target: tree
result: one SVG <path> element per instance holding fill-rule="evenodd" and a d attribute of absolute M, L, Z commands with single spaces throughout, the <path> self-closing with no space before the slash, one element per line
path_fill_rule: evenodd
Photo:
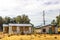
<path fill-rule="evenodd" d="M 29 20 L 28 16 L 26 16 L 26 23 L 30 23 L 30 18 Z"/>
<path fill-rule="evenodd" d="M 5 22 L 6 24 L 10 23 L 11 18 L 9 17 L 5 17 Z"/>
<path fill-rule="evenodd" d="M 15 23 L 18 23 L 25 24 L 23 23 L 27 24 L 31 24 L 30 21 L 29 17 L 27 15 L 24 14 L 20 16 L 19 14 L 17 17 L 12 18 L 5 16 L 7 17 L 3 18 L 0 16 L 0 30 L 3 30 L 3 24 Z"/>
<path fill-rule="evenodd" d="M 5 24 L 12 23 L 24 23 L 29 24 L 30 22 L 30 20 L 27 15 L 24 14 L 20 16 L 19 14 L 18 16 L 13 18 L 7 17 L 5 17 L 4 22 Z"/>
<path fill-rule="evenodd" d="M 14 16 L 13 21 L 13 23 L 16 23 L 16 20 Z"/>
<path fill-rule="evenodd" d="M 56 24 L 56 21 L 54 20 L 50 23 L 54 25 Z"/>
<path fill-rule="evenodd" d="M 2 32 L 3 29 L 3 25 L 2 27 L 3 23 L 3 19 L 0 15 L 0 29 Z"/>
<path fill-rule="evenodd" d="M 21 16 L 20 15 L 15 18 L 16 22 L 17 23 L 21 23 Z"/>
<path fill-rule="evenodd" d="M 55 25 L 60 26 L 60 15 L 58 16 L 56 16 L 56 21 L 54 20 L 50 23 L 52 24 L 57 24 Z"/>
<path fill-rule="evenodd" d="M 22 21 L 20 22 L 25 23 L 29 24 L 30 22 L 30 20 L 27 15 L 23 14 L 21 17 L 21 19 Z"/>
<path fill-rule="evenodd" d="M 56 17 L 56 22 L 59 27 L 60 25 L 60 15 Z"/>

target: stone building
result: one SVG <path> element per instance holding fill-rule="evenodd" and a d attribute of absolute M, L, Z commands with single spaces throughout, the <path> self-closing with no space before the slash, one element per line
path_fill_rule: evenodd
<path fill-rule="evenodd" d="M 44 34 L 55 34 L 56 33 L 57 35 L 58 31 L 58 27 L 55 25 L 50 24 L 48 25 L 41 26 L 39 27 L 35 27 L 35 31 L 34 29 L 35 33 Z M 60 32 L 60 31 L 59 30 L 59 32 Z"/>
<path fill-rule="evenodd" d="M 17 33 L 21 34 L 23 32 L 25 34 L 30 34 L 34 31 L 33 30 L 32 24 L 3 24 L 3 31 L 4 33 L 15 34 L 19 34 Z"/>
<path fill-rule="evenodd" d="M 35 28 L 34 32 L 38 34 L 42 33 L 41 32 L 41 27 L 35 27 Z"/>
<path fill-rule="evenodd" d="M 54 25 L 44 25 L 46 26 L 42 26 L 41 29 L 41 33 L 58 33 L 58 27 Z"/>

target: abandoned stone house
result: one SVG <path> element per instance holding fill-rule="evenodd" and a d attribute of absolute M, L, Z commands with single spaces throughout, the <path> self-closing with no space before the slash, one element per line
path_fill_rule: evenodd
<path fill-rule="evenodd" d="M 41 29 L 41 33 L 58 33 L 58 27 L 54 25 L 44 25 L 46 26 L 42 26 Z"/>
<path fill-rule="evenodd" d="M 24 34 L 31 34 L 33 31 L 32 24 L 3 24 L 3 32 L 5 33 L 14 34 L 12 33 L 16 34 L 19 33 L 20 35 L 23 31 Z"/>
<path fill-rule="evenodd" d="M 58 33 L 58 27 L 54 25 L 50 24 L 49 25 L 39 26 L 39 28 L 35 28 L 35 32 L 38 33 L 46 34 L 50 34 L 51 32 L 51 34 Z"/>
<path fill-rule="evenodd" d="M 35 27 L 34 32 L 38 34 L 42 33 L 41 32 L 41 27 Z"/>

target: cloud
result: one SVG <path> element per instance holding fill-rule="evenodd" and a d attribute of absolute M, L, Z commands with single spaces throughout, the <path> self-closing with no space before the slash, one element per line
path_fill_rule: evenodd
<path fill-rule="evenodd" d="M 55 18 L 59 13 L 58 12 L 60 8 L 60 0 L 0 0 L 0 13 L 1 15 L 0 16 L 6 17 L 5 16 L 15 17 L 15 16 L 24 14 L 28 15 L 31 20 L 31 24 L 32 23 L 36 26 L 42 24 L 43 24 L 43 12 L 41 11 L 45 10 L 46 18 L 46 24 L 49 24 L 54 18 L 55 20 Z"/>
<path fill-rule="evenodd" d="M 50 2 L 46 2 L 43 4 L 48 5 L 53 5 L 60 4 L 60 1 L 48 1 Z"/>

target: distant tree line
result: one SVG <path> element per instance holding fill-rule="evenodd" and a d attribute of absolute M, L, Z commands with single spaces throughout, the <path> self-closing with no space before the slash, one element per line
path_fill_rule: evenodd
<path fill-rule="evenodd" d="M 55 17 L 57 18 L 56 19 L 52 20 L 51 24 L 55 24 L 54 25 L 56 24 L 59 28 L 60 26 L 60 15 L 59 15 Z"/>
<path fill-rule="evenodd" d="M 23 15 L 19 15 L 16 17 L 10 18 L 12 17 L 7 17 L 7 16 L 4 18 L 0 16 L 0 29 L 3 29 L 3 25 L 2 27 L 3 24 L 15 23 L 27 24 L 30 24 L 30 20 L 28 16 L 24 14 Z"/>
<path fill-rule="evenodd" d="M 3 20 L 2 18 L 3 22 L 3 23 L 7 24 L 12 23 L 22 23 L 23 24 L 24 23 L 29 24 L 30 22 L 30 20 L 27 15 L 24 14 L 20 16 L 19 14 L 18 16 L 13 18 L 7 17 L 6 16 Z"/>

